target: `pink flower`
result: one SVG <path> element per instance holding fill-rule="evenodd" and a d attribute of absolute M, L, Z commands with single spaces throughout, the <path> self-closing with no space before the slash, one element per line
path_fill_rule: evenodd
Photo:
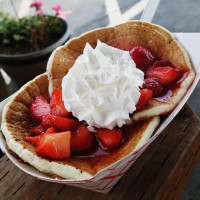
<path fill-rule="evenodd" d="M 43 14 L 43 10 L 40 9 L 34 14 L 38 15 L 42 15 Z"/>
<path fill-rule="evenodd" d="M 59 11 L 57 16 L 65 20 L 66 19 L 66 15 L 68 15 L 72 13 L 72 11 L 70 10 L 66 10 L 68 11 L 62 12 Z"/>
<path fill-rule="evenodd" d="M 40 1 L 36 1 L 38 0 L 34 1 L 31 5 L 30 3 L 30 7 L 35 7 L 39 9 L 42 5 L 42 2 Z"/>
<path fill-rule="evenodd" d="M 55 5 L 57 6 L 54 6 L 51 8 L 57 12 L 61 10 L 61 6 L 59 5 Z"/>

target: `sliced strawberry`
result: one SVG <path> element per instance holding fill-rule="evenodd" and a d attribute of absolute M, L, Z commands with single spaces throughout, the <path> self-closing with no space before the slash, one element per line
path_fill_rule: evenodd
<path fill-rule="evenodd" d="M 98 140 L 101 141 L 101 142 L 105 147 L 109 148 L 113 148 L 117 146 L 121 143 L 122 137 L 122 135 L 121 130 L 117 129 L 109 130 L 110 129 L 100 128 L 102 129 L 98 129 L 96 133 Z"/>
<path fill-rule="evenodd" d="M 147 89 L 153 91 L 153 96 L 155 96 L 162 92 L 163 90 L 163 85 L 159 82 L 157 78 L 151 77 L 146 79 L 145 79 L 142 87 L 143 89 Z"/>
<path fill-rule="evenodd" d="M 70 144 L 71 132 L 69 131 L 65 132 L 55 133 L 51 132 L 55 129 L 51 128 L 50 128 L 43 134 L 38 136 L 32 137 L 24 137 L 24 140 L 36 146 L 36 152 L 41 155 L 45 156 L 49 158 L 56 159 L 64 159 L 70 157 Z"/>
<path fill-rule="evenodd" d="M 179 73 L 178 69 L 174 69 L 174 68 L 167 66 L 165 67 L 161 67 L 151 68 L 146 72 L 146 76 L 147 78 L 150 77 L 154 77 L 158 79 L 160 83 L 164 84 L 168 84 L 173 81 L 176 80 L 179 75 Z"/>
<path fill-rule="evenodd" d="M 155 61 L 155 56 L 146 48 L 142 46 L 138 46 L 140 45 L 133 47 L 130 52 L 130 55 L 133 60 L 136 64 L 136 67 L 143 71 L 143 72 L 147 72 L 146 71 Z"/>
<path fill-rule="evenodd" d="M 46 128 L 44 126 L 40 125 L 36 126 L 35 126 L 30 129 L 30 132 L 36 135 L 39 135 L 45 132 L 46 130 Z"/>
<path fill-rule="evenodd" d="M 52 128 L 47 129 L 45 133 L 46 134 L 56 133 L 55 132 L 55 131 L 54 127 L 50 127 Z"/>
<path fill-rule="evenodd" d="M 52 94 L 50 101 L 51 113 L 56 116 L 64 117 L 68 117 L 72 114 L 71 113 L 67 111 L 64 105 L 64 103 L 62 99 L 62 90 L 58 89 L 55 89 Z"/>
<path fill-rule="evenodd" d="M 47 128 L 54 127 L 56 131 L 68 131 L 72 130 L 78 126 L 79 126 L 79 122 L 75 120 L 67 118 L 57 116 L 51 115 L 53 114 L 49 114 L 45 116 L 44 116 L 42 120 L 42 125 L 46 127 Z"/>
<path fill-rule="evenodd" d="M 151 90 L 145 89 L 140 89 L 140 94 L 141 94 L 139 99 L 136 105 L 136 109 L 140 109 L 144 107 L 152 97 L 153 96 L 153 92 Z"/>
<path fill-rule="evenodd" d="M 153 65 L 152 67 L 162 67 L 169 66 L 174 67 L 174 66 L 170 61 L 166 59 L 161 59 L 163 60 L 156 61 Z"/>
<path fill-rule="evenodd" d="M 45 134 L 41 135 L 40 140 L 37 145 L 36 148 L 36 152 L 41 155 L 45 156 L 49 158 L 56 159 L 64 159 L 70 157 L 70 144 L 71 132 L 69 131 L 65 132 L 63 132 L 52 134 Z"/>
<path fill-rule="evenodd" d="M 36 121 L 34 122 L 40 123 L 42 119 L 42 117 L 48 114 L 49 112 L 50 114 L 50 105 L 46 99 L 45 99 L 41 96 L 37 96 L 35 100 L 35 102 L 34 100 L 30 107 L 30 115 L 33 121 Z"/>
<path fill-rule="evenodd" d="M 92 135 L 88 129 L 85 125 L 80 125 L 80 126 L 72 131 L 72 134 L 70 144 L 71 151 L 76 151 L 74 152 L 81 151 L 87 149 L 92 145 L 93 139 Z"/>
<path fill-rule="evenodd" d="M 25 141 L 30 143 L 34 145 L 37 145 L 39 143 L 40 139 L 41 136 L 39 134 L 38 136 L 32 137 L 28 136 L 23 138 L 24 140 Z"/>

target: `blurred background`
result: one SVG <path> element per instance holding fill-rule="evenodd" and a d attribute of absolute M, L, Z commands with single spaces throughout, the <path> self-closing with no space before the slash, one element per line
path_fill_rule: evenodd
<path fill-rule="evenodd" d="M 61 41 L 62 43 L 69 39 L 69 33 L 71 38 L 75 37 L 85 32 L 96 28 L 105 27 L 130 20 L 139 20 L 148 0 L 66 0 L 43 0 L 42 11 L 44 15 L 60 15 L 67 24 L 67 30 L 68 32 L 66 38 Z M 200 32 L 199 10 L 200 6 L 200 0 L 175 0 L 177 1 L 169 0 L 161 0 L 155 15 L 152 21 L 154 23 L 163 26 L 172 32 Z M 32 74 L 34 69 L 39 69 L 36 73 L 44 71 L 46 63 L 52 50 L 46 52 L 46 54 L 41 57 L 34 57 L 32 63 L 28 63 L 27 60 L 22 60 L 18 63 L 19 60 L 15 61 L 16 58 L 7 58 L 7 60 L 5 55 L 1 57 L 1 50 L 0 53 L 0 101 L 1 101 L 21 87 L 25 78 Z M 36 12 L 35 8 L 28 6 L 34 1 L 28 0 L 0 0 L 0 12 L 9 13 L 16 18 L 21 18 L 24 16 L 35 16 Z M 181 192 L 180 200 L 196 200 L 200 199 L 200 163 L 196 168 L 183 191 Z M 200 82 L 189 100 L 189 104 L 200 118 L 200 108 L 199 104 L 200 94 Z M 12 66 L 14 64 L 7 61 L 12 61 L 18 65 L 18 68 Z M 58 7 L 52 10 L 52 7 L 59 4 L 60 8 Z M 1 22 L 0 22 L 0 37 L 2 29 Z M 20 41 L 20 38 L 16 36 L 16 40 Z M 12 74 L 17 75 L 18 76 L 12 78 Z M 24 65 L 22 69 L 19 68 L 23 66 Z M 37 34 L 35 37 L 38 38 Z"/>

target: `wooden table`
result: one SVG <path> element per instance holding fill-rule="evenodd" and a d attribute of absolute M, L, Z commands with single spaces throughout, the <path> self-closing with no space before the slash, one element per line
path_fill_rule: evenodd
<path fill-rule="evenodd" d="M 65 185 L 61 184 L 47 182 L 39 180 L 25 173 L 13 165 L 6 156 L 3 156 L 0 161 L 0 200 L 17 199 L 37 200 L 41 199 L 48 200 L 64 200 L 68 199 L 79 200 L 91 200 L 89 199 L 101 200 L 105 199 L 108 200 L 115 199 L 120 200 L 124 199 L 141 200 L 168 200 L 173 200 L 178 198 L 193 170 L 200 159 L 200 122 L 194 112 L 190 109 L 188 105 L 185 106 L 178 115 L 155 141 L 152 143 L 124 176 L 111 191 L 111 192 L 106 195 Z"/>

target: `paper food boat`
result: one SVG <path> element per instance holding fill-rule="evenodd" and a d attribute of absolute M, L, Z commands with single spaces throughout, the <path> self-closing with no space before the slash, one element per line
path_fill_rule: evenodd
<path fill-rule="evenodd" d="M 25 172 L 39 179 L 52 182 L 61 183 L 98 192 L 105 193 L 109 192 L 112 188 L 126 172 L 137 159 L 157 136 L 162 133 L 165 128 L 173 119 L 181 109 L 187 101 L 198 82 L 200 77 L 200 68 L 199 63 L 200 61 L 199 56 L 200 52 L 200 48 L 198 44 L 200 43 L 200 33 L 176 33 L 175 35 L 177 40 L 181 43 L 186 50 L 190 56 L 193 66 L 196 72 L 196 76 L 192 84 L 184 97 L 170 115 L 162 123 L 159 128 L 154 135 L 154 136 L 149 139 L 145 144 L 135 151 L 115 163 L 100 171 L 91 178 L 90 179 L 74 180 L 54 179 L 39 171 L 33 167 L 28 164 L 21 162 L 14 156 L 10 153 L 6 147 L 6 143 L 2 133 L 0 131 L 0 147 L 2 150 L 15 165 Z M 0 103 L 0 121 L 1 119 L 2 111 L 4 107 L 9 100 L 9 98 Z"/>

